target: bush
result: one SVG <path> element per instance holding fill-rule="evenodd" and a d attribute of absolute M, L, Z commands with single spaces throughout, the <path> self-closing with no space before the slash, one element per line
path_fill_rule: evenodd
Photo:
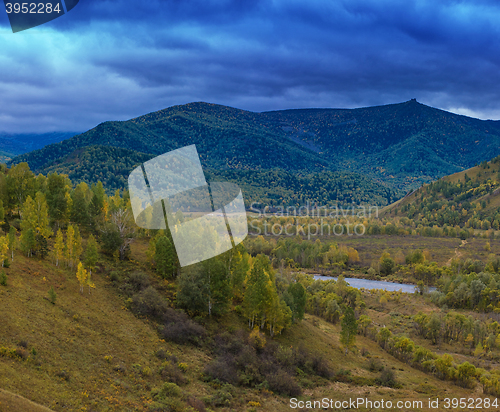
<path fill-rule="evenodd" d="M 327 362 L 322 356 L 314 355 L 310 355 L 310 368 L 315 375 L 328 379 L 332 377 L 333 376 L 333 372 L 329 367 Z"/>
<path fill-rule="evenodd" d="M 264 348 L 266 344 L 266 340 L 264 335 L 259 331 L 258 327 L 257 327 L 253 329 L 253 330 L 250 334 L 249 339 L 249 343 L 258 351 L 262 350 Z"/>
<path fill-rule="evenodd" d="M 142 272 L 134 271 L 136 272 L 133 272 L 128 276 L 127 283 L 131 285 L 131 286 L 135 292 L 139 292 L 149 287 L 150 285 L 150 281 L 148 275 Z"/>
<path fill-rule="evenodd" d="M 179 368 L 174 362 L 170 361 L 164 361 L 159 371 L 160 374 L 163 379 L 176 384 L 177 385 L 182 385 L 187 383 L 186 379 Z"/>
<path fill-rule="evenodd" d="M 294 357 L 295 366 L 309 373 L 324 377 L 325 378 L 331 378 L 334 374 L 328 365 L 327 361 L 320 356 L 311 354 L 305 348 L 301 347 L 297 350 L 295 350 Z"/>
<path fill-rule="evenodd" d="M 156 355 L 159 359 L 164 360 L 171 355 L 169 351 L 165 351 L 164 349 L 158 349 L 160 350 L 156 351 Z"/>
<path fill-rule="evenodd" d="M 336 381 L 345 382 L 350 382 L 351 380 L 351 371 L 346 369 L 340 369 L 335 375 L 335 379 Z"/>
<path fill-rule="evenodd" d="M 135 294 L 132 298 L 131 308 L 132 312 L 136 314 L 141 316 L 145 316 L 155 318 L 161 318 L 164 314 L 168 308 L 167 304 L 165 300 L 156 289 L 150 286 L 140 292 Z"/>
<path fill-rule="evenodd" d="M 192 396 L 189 396 L 186 402 L 188 405 L 196 411 L 199 412 L 206 412 L 206 408 L 204 402 L 194 396 L 190 395 Z"/>
<path fill-rule="evenodd" d="M 116 250 L 118 252 L 119 247 L 124 243 L 117 229 L 110 224 L 108 224 L 101 232 L 101 239 L 102 251 L 107 254 L 112 256 Z"/>
<path fill-rule="evenodd" d="M 174 397 L 181 397 L 182 395 L 182 391 L 179 387 L 179 386 L 174 383 L 166 382 L 168 383 L 164 383 L 158 394 L 159 398 Z"/>
<path fill-rule="evenodd" d="M 144 366 L 140 371 L 141 375 L 144 377 L 150 376 L 152 373 L 152 371 L 150 367 L 148 366 Z"/>
<path fill-rule="evenodd" d="M 274 392 L 284 395 L 295 397 L 299 396 L 301 393 L 301 389 L 292 376 L 291 376 L 282 370 L 280 370 L 274 374 L 266 376 L 267 381 L 270 389 Z"/>
<path fill-rule="evenodd" d="M 70 376 L 69 373 L 63 370 L 55 374 L 59 377 L 66 381 L 68 381 L 70 380 Z"/>
<path fill-rule="evenodd" d="M 118 282 L 120 280 L 120 276 L 118 271 L 113 271 L 109 274 L 111 282 Z"/>
<path fill-rule="evenodd" d="M 17 357 L 23 360 L 27 359 L 29 355 L 28 350 L 27 352 L 24 348 L 18 347 L 17 349 L 16 347 L 15 353 L 16 357 Z"/>
<path fill-rule="evenodd" d="M 189 319 L 187 315 L 181 312 L 178 312 L 170 308 L 167 308 L 163 315 L 164 325 L 162 332 L 163 337 L 168 340 L 181 344 L 189 343 L 198 344 L 200 340 L 205 334 L 205 330 L 202 326 L 197 324 L 190 319 Z"/>
<path fill-rule="evenodd" d="M 1 272 L 0 273 L 0 285 L 3 286 L 7 286 L 7 277 L 4 271 L 3 271 Z"/>
<path fill-rule="evenodd" d="M 115 372 L 124 373 L 122 374 L 126 373 L 126 369 L 125 365 L 121 364 L 119 364 L 112 368 Z"/>
<path fill-rule="evenodd" d="M 238 384 L 238 379 L 237 370 L 233 360 L 227 357 L 225 358 L 219 358 L 215 360 L 208 364 L 205 368 L 204 373 L 209 376 L 213 379 L 217 379 L 223 382 L 234 384 Z"/>
<path fill-rule="evenodd" d="M 221 334 L 216 335 L 213 339 L 213 346 L 216 352 L 222 355 L 223 354 L 230 353 L 236 355 L 240 353 L 246 345 L 245 344 L 245 339 L 241 330 L 236 333 L 225 332 Z"/>
<path fill-rule="evenodd" d="M 384 368 L 384 367 L 381 362 L 378 359 L 372 358 L 370 360 L 369 358 L 367 365 L 367 369 L 372 372 L 379 372 L 383 370 Z"/>
<path fill-rule="evenodd" d="M 228 384 L 224 384 L 220 389 L 216 391 L 214 395 L 206 400 L 212 405 L 218 407 L 229 407 L 233 398 L 233 389 L 232 385 Z"/>
<path fill-rule="evenodd" d="M 290 347 L 280 345 L 277 350 L 276 353 L 276 358 L 281 365 L 285 368 L 287 369 L 291 368 L 294 364 L 295 360 L 294 352 L 292 348 Z"/>
<path fill-rule="evenodd" d="M 57 297 L 53 287 L 51 285 L 51 287 L 48 292 L 49 297 L 49 301 L 53 304 L 55 304 L 56 298 Z"/>
<path fill-rule="evenodd" d="M 383 369 L 381 374 L 379 378 L 377 379 L 377 383 L 381 385 L 382 386 L 391 387 L 393 388 L 398 386 L 398 385 L 394 371 L 388 368 L 384 368 L 386 369 Z"/>
<path fill-rule="evenodd" d="M 165 398 L 158 402 L 156 402 L 150 407 L 149 412 L 186 412 L 185 405 L 179 399 L 175 398 Z"/>
<path fill-rule="evenodd" d="M 118 288 L 127 296 L 131 296 L 146 289 L 150 286 L 150 281 L 148 275 L 142 272 L 138 271 L 133 272 L 123 276 L 123 281 Z M 118 272 L 111 272 L 110 277 L 114 280 L 119 281 L 120 277 Z"/>

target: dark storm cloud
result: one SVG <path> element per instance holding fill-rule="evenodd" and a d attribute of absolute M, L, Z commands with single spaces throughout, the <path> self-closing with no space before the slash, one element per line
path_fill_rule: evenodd
<path fill-rule="evenodd" d="M 500 109 L 497 101 L 500 90 L 500 6 L 492 1 L 344 1 L 146 1 L 81 1 L 73 11 L 49 24 L 14 35 L 0 28 L 0 96 L 0 130 L 53 129 L 87 129 L 104 120 L 125 119 L 172 105 L 202 100 L 257 111 L 299 107 L 354 107 L 401 102 L 414 97 L 426 104 L 484 118 L 500 118 Z M 55 113 L 66 114 L 61 122 Z"/>

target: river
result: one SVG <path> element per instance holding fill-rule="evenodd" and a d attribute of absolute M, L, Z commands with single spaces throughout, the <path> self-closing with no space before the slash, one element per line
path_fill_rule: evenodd
<path fill-rule="evenodd" d="M 415 289 L 415 285 L 409 284 L 403 284 L 392 282 L 382 281 L 376 280 L 372 280 L 353 278 L 345 278 L 345 281 L 351 286 L 358 289 L 363 288 L 371 290 L 378 289 L 389 291 L 397 291 L 401 290 L 405 293 L 414 293 Z M 314 279 L 319 280 L 337 280 L 337 277 L 332 277 L 320 275 L 314 275 Z M 429 287 L 429 293 L 437 289 L 434 287 Z"/>

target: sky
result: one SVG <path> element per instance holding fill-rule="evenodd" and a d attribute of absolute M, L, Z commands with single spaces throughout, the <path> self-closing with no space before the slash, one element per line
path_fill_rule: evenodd
<path fill-rule="evenodd" d="M 17 33 L 12 33 L 6 12 L 0 3 L 0 133 L 40 133 L 54 131 L 85 131 L 106 120 L 125 120 L 168 107 L 196 101 L 215 103 L 258 112 L 294 108 L 352 108 L 403 102 L 415 98 L 421 103 L 457 113 L 484 119 L 500 120 L 500 2 L 493 0 L 458 1 L 446 0 L 266 0 L 80 0 L 79 4 L 67 14 L 43 25 Z"/>

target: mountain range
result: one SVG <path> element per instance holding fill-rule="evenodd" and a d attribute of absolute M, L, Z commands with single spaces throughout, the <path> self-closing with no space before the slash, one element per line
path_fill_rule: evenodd
<path fill-rule="evenodd" d="M 413 99 L 403 103 L 355 109 L 297 109 L 258 113 L 201 102 L 172 107 L 125 121 L 107 121 L 86 132 L 16 157 L 11 163 L 28 162 L 32 170 L 44 173 L 55 171 L 67 173 L 75 181 L 104 181 L 108 190 L 124 188 L 128 174 L 136 165 L 159 154 L 195 143 L 207 176 L 239 182 L 254 194 L 249 197 L 273 203 L 300 203 L 308 192 L 316 201 L 367 202 L 366 197 L 380 204 L 387 204 L 424 183 L 468 168 L 498 155 L 500 148 L 500 121 L 481 120 L 451 113 L 424 105 Z M 307 182 L 312 180 L 316 183 L 307 189 Z M 275 179 L 274 187 L 269 178 Z"/>
<path fill-rule="evenodd" d="M 77 134 L 76 132 L 50 132 L 41 134 L 33 133 L 14 134 L 10 133 L 0 133 L 0 151 L 4 156 L 11 157 L 29 152 L 38 149 L 42 148 L 47 145 L 65 140 Z"/>

